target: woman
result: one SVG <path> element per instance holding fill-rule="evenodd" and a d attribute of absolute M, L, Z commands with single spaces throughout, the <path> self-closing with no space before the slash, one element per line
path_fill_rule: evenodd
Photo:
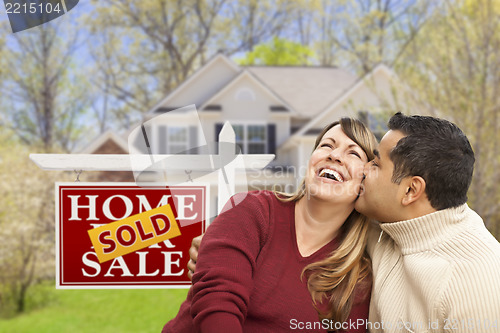
<path fill-rule="evenodd" d="M 343 118 L 326 127 L 318 137 L 308 165 L 306 175 L 297 193 L 290 195 L 266 191 L 248 192 L 237 206 L 220 214 L 208 229 L 201 246 L 192 287 L 176 318 L 166 324 L 162 332 L 280 332 L 294 330 L 313 332 L 324 332 L 361 319 L 367 320 L 371 285 L 370 263 L 365 251 L 368 220 L 353 209 L 361 186 L 364 165 L 372 159 L 376 141 L 372 133 L 358 120 Z M 350 325 L 348 332 L 365 332 L 365 326 L 354 328 Z"/>

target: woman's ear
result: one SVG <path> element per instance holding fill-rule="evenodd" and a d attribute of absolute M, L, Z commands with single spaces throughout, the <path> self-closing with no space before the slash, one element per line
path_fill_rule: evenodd
<path fill-rule="evenodd" d="M 408 183 L 407 182 L 406 192 L 403 197 L 401 202 L 403 206 L 407 206 L 415 202 L 425 195 L 426 182 L 422 177 L 418 176 L 412 176 Z"/>

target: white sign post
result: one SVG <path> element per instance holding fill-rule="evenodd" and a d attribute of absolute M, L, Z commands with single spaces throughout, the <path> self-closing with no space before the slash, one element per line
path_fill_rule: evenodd
<path fill-rule="evenodd" d="M 142 171 L 146 169 L 150 171 L 163 171 L 167 169 L 190 170 L 214 170 L 214 165 L 221 166 L 218 170 L 219 177 L 218 192 L 218 214 L 229 199 L 235 192 L 235 171 L 261 170 L 274 159 L 275 154 L 237 154 L 234 159 L 226 165 L 221 165 L 222 156 L 229 154 L 225 150 L 235 147 L 235 133 L 230 123 L 226 121 L 219 135 L 219 153 L 210 155 L 157 155 L 137 154 L 133 155 L 121 154 L 30 154 L 31 160 L 43 170 L 84 171 Z M 221 143 L 231 143 L 225 146 Z M 209 160 L 211 165 L 206 165 Z"/>

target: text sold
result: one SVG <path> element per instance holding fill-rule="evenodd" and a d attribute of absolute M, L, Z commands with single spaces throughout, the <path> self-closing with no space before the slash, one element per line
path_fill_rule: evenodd
<path fill-rule="evenodd" d="M 149 246 L 181 235 L 179 227 L 170 205 L 165 205 L 154 209 L 122 219 L 94 229 L 90 229 L 88 232 L 98 258 L 101 263 L 144 248 Z"/>

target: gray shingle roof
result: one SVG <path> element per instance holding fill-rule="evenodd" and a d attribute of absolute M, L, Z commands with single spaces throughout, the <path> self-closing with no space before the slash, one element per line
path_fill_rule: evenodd
<path fill-rule="evenodd" d="M 316 115 L 324 109 L 330 104 L 356 81 L 356 76 L 342 69 L 331 67 L 312 67 L 290 66 L 248 66 L 247 69 L 284 100 L 302 116 L 310 118 Z"/>

